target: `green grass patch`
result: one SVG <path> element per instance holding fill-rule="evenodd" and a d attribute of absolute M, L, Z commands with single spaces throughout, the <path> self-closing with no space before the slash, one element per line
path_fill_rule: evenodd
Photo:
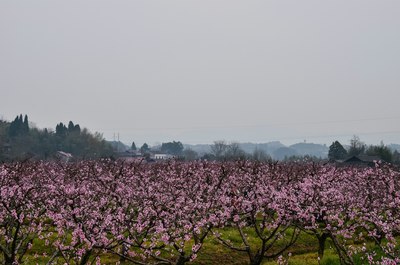
<path fill-rule="evenodd" d="M 220 265 L 229 264 L 235 265 L 248 264 L 249 258 L 245 252 L 234 251 L 222 245 L 210 234 L 206 240 L 196 260 L 187 264 L 196 265 L 209 265 L 216 264 Z M 283 255 L 286 259 L 290 254 L 289 261 L 289 265 L 318 265 L 318 242 L 315 236 L 302 232 L 295 244 L 286 251 Z M 54 252 L 54 248 L 49 245 L 46 246 L 42 240 L 36 239 L 32 247 L 25 256 L 23 264 L 33 265 L 40 264 L 46 264 L 50 257 Z M 340 265 L 340 261 L 329 238 L 326 242 L 326 247 L 324 257 L 321 261 L 321 265 Z M 227 227 L 219 230 L 225 239 L 228 239 L 237 246 L 244 246 L 239 232 L 233 227 Z M 260 241 L 256 236 L 254 230 L 247 228 L 243 232 L 248 235 L 249 243 L 253 249 L 259 246 Z M 110 253 L 100 253 L 102 264 L 116 264 L 120 259 L 119 257 Z M 367 248 L 376 252 L 379 258 L 382 253 L 379 248 L 372 243 L 368 243 Z M 355 264 L 366 264 L 361 255 L 354 255 Z M 273 265 L 277 264 L 277 260 L 265 260 L 262 265 Z M 162 251 L 164 257 L 170 257 L 170 252 Z M 58 258 L 57 264 L 64 264 L 65 262 L 62 258 Z M 277 242 L 277 246 L 272 251 L 280 247 L 282 243 Z M 288 237 L 294 230 L 288 230 Z M 122 265 L 133 263 L 123 262 Z M 0 263 L 2 263 L 2 256 L 0 256 Z"/>

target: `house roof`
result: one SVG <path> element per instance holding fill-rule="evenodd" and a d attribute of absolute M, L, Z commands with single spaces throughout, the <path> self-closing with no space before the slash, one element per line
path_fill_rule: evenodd
<path fill-rule="evenodd" d="M 343 162 L 348 163 L 374 163 L 375 161 L 379 161 L 383 160 L 381 158 L 377 156 L 359 155 L 357 156 L 352 156 L 344 160 Z"/>

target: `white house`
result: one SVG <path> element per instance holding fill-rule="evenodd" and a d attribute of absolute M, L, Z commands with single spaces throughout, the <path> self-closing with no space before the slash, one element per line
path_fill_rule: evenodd
<path fill-rule="evenodd" d="M 154 160 L 166 160 L 175 158 L 175 156 L 168 154 L 154 154 Z"/>

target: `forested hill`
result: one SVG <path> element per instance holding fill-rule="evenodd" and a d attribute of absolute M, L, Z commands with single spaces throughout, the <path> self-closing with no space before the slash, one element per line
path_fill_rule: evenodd
<path fill-rule="evenodd" d="M 86 128 L 81 129 L 80 125 L 75 124 L 71 121 L 66 125 L 61 122 L 56 125 L 55 131 L 30 127 L 27 114 L 26 116 L 19 115 L 11 122 L 0 120 L 0 161 L 18 160 L 31 158 L 38 159 L 49 159 L 54 158 L 59 151 L 69 153 L 76 158 L 92 158 L 107 157 L 112 155 L 112 146 L 104 140 L 101 134 L 89 132 Z"/>

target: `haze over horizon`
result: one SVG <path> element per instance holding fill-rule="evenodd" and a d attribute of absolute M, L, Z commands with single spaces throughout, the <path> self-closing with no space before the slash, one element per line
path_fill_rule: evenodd
<path fill-rule="evenodd" d="M 57 123 L 72 121 L 92 131 L 101 132 L 108 141 L 119 135 L 121 141 L 127 144 L 158 143 L 175 140 L 190 144 L 211 143 L 216 140 L 260 143 L 274 141 L 290 144 L 304 141 L 329 145 L 335 139 L 347 145 L 354 134 L 367 144 L 400 143 L 400 115 L 398 109 L 400 90 L 400 15 L 400 1 L 390 0 L 340 0 L 328 2 L 315 0 L 295 1 L 245 1 L 225 0 L 217 1 L 149 0 L 127 1 L 84 0 L 78 1 L 25 0 L 13 1 L 0 1 L 0 89 L 1 93 L 0 118 L 11 121 L 19 114 L 25 114 L 40 128 L 55 128 Z"/>

